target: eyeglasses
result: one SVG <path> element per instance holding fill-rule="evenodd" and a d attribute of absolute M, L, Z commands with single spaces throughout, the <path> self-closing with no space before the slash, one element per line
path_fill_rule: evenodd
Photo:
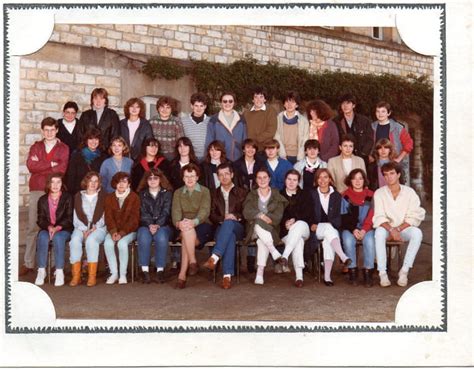
<path fill-rule="evenodd" d="M 147 178 L 149 179 L 147 180 L 159 180 L 160 179 L 159 176 L 151 176 Z"/>
<path fill-rule="evenodd" d="M 229 103 L 229 104 L 235 102 L 232 100 L 222 100 L 222 103 L 226 104 Z"/>

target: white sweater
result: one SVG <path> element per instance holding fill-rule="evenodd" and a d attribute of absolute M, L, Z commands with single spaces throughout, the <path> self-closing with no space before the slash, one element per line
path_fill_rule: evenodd
<path fill-rule="evenodd" d="M 387 221 L 392 227 L 397 227 L 405 222 L 413 226 L 418 227 L 425 218 L 425 211 L 420 205 L 420 199 L 413 189 L 407 186 L 401 185 L 400 184 L 401 190 L 395 201 L 388 186 L 384 186 L 376 190 L 374 197 L 374 209 L 373 224 L 374 228 L 378 227 Z"/>

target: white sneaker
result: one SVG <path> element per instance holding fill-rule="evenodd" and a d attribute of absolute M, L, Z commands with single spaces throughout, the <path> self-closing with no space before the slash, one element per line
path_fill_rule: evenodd
<path fill-rule="evenodd" d="M 118 277 L 118 275 L 116 274 L 111 274 L 111 276 L 107 279 L 106 284 L 113 284 L 117 281 Z"/>
<path fill-rule="evenodd" d="M 65 285 L 64 284 L 64 274 L 63 269 L 56 269 L 55 272 L 55 284 L 54 284 L 56 287 Z"/>
<path fill-rule="evenodd" d="M 44 283 L 46 276 L 46 272 L 45 268 L 38 268 L 37 276 L 35 281 L 35 285 L 40 286 L 42 286 Z"/>
<path fill-rule="evenodd" d="M 259 285 L 263 285 L 264 283 L 264 281 L 263 276 L 257 275 L 256 276 L 254 283 Z"/>
<path fill-rule="evenodd" d="M 283 273 L 282 265 L 278 263 L 274 265 L 274 273 L 279 274 Z"/>
<path fill-rule="evenodd" d="M 127 284 L 127 280 L 126 276 L 120 276 L 118 283 L 121 284 Z"/>
<path fill-rule="evenodd" d="M 399 277 L 397 282 L 398 286 L 404 287 L 407 286 L 408 282 L 408 272 L 406 272 L 402 269 L 401 269 L 398 274 Z"/>
<path fill-rule="evenodd" d="M 391 283 L 386 272 L 384 272 L 379 274 L 380 280 L 380 286 L 383 287 L 387 287 L 391 285 Z"/>

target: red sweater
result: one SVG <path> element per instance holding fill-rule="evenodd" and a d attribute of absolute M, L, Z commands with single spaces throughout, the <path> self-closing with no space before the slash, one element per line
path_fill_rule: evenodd
<path fill-rule="evenodd" d="M 348 188 L 347 190 L 343 192 L 342 196 L 348 196 L 351 203 L 358 206 L 362 206 L 367 196 L 368 197 L 373 198 L 374 192 L 366 187 L 362 192 L 355 192 L 352 188 Z M 367 232 L 371 230 L 373 225 L 372 220 L 374 213 L 373 205 L 371 206 L 365 219 L 362 225 L 362 229 Z"/>
<path fill-rule="evenodd" d="M 69 147 L 59 140 L 57 142 L 49 153 L 46 152 L 44 141 L 36 141 L 30 148 L 26 164 L 29 171 L 30 171 L 31 175 L 29 182 L 29 187 L 30 191 L 44 191 L 48 175 L 52 173 L 58 172 L 63 174 L 66 173 L 69 157 Z M 38 159 L 38 161 L 33 161 L 32 159 L 35 155 Z M 56 166 L 51 166 L 51 162 L 56 162 Z"/>

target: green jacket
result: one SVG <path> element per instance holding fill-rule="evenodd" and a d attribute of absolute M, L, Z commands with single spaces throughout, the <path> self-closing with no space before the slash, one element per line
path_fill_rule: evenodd
<path fill-rule="evenodd" d="M 288 202 L 280 193 L 278 189 L 272 188 L 271 191 L 271 195 L 268 204 L 268 212 L 266 215 L 272 220 L 272 224 L 268 224 L 259 218 L 257 217 L 260 213 L 258 206 L 258 201 L 259 197 L 257 189 L 250 191 L 244 202 L 243 215 L 247 223 L 247 231 L 244 243 L 248 244 L 253 240 L 254 228 L 257 223 L 259 225 L 264 229 L 271 232 L 274 243 L 276 245 L 280 243 L 279 231 L 279 227 L 284 210 Z"/>
<path fill-rule="evenodd" d="M 184 218 L 191 219 L 198 219 L 196 225 L 206 222 L 209 223 L 211 200 L 209 189 L 201 185 L 197 184 L 192 193 L 188 193 L 186 186 L 181 187 L 174 192 L 172 206 L 172 216 L 173 226 Z"/>

